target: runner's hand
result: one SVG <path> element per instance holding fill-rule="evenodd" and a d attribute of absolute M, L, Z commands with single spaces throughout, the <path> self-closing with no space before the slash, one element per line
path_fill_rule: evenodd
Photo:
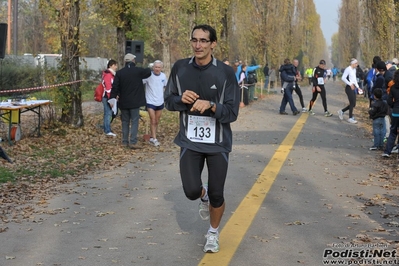
<path fill-rule="evenodd" d="M 195 112 L 197 111 L 201 113 L 202 114 L 207 110 L 210 108 L 210 102 L 207 100 L 197 100 L 195 102 L 190 110 L 191 112 Z"/>
<path fill-rule="evenodd" d="M 192 91 L 188 90 L 186 90 L 182 95 L 181 101 L 186 104 L 191 104 L 195 103 L 195 102 L 199 97 L 199 95 Z"/>

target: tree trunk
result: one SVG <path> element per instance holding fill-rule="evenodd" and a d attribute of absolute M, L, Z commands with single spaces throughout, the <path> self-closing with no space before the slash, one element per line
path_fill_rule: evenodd
<path fill-rule="evenodd" d="M 117 43 L 118 59 L 118 63 L 119 69 L 124 67 L 125 63 L 124 62 L 124 58 L 126 46 L 126 30 L 120 27 L 117 27 Z"/>
<path fill-rule="evenodd" d="M 164 72 L 168 77 L 171 71 L 171 67 L 170 60 L 171 62 L 170 51 L 170 47 L 168 43 L 166 42 L 162 42 L 162 54 L 163 58 L 162 60 L 164 64 L 163 72 Z"/>
<path fill-rule="evenodd" d="M 72 81 L 77 81 L 72 84 L 60 89 L 63 99 L 61 122 L 77 127 L 80 127 L 84 125 L 83 117 L 80 84 L 78 81 L 80 80 L 79 63 L 79 36 L 80 18 L 79 20 L 80 12 L 80 4 L 79 0 L 72 0 L 62 8 L 59 16 L 60 22 L 61 48 L 62 52 L 61 69 L 61 80 Z"/>

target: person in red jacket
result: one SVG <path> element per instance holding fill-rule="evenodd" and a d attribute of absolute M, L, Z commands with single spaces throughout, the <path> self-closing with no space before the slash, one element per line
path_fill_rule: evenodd
<path fill-rule="evenodd" d="M 104 108 L 103 126 L 104 132 L 107 136 L 111 136 L 115 137 L 116 135 L 111 130 L 111 124 L 112 110 L 108 102 L 110 98 L 110 96 L 115 74 L 118 67 L 116 60 L 110 59 L 107 65 L 107 69 L 103 71 L 102 77 L 102 81 L 104 89 L 104 93 L 102 99 L 102 101 Z"/>

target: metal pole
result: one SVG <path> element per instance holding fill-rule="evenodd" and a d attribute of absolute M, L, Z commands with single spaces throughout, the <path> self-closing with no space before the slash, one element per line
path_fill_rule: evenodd
<path fill-rule="evenodd" d="M 7 33 L 8 31 L 7 38 L 7 52 L 8 56 L 11 52 L 10 53 L 11 45 L 11 40 L 10 36 L 11 32 L 11 17 L 12 5 L 12 1 L 10 0 L 8 0 L 8 29 Z"/>
<path fill-rule="evenodd" d="M 18 0 L 14 0 L 13 18 L 13 54 L 16 55 L 17 55 L 18 51 L 17 52 L 18 42 Z"/>

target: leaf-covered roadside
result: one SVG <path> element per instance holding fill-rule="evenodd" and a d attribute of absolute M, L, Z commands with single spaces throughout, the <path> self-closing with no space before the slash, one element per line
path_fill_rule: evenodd
<path fill-rule="evenodd" d="M 375 160 L 366 163 L 374 168 L 376 171 L 370 172 L 368 176 L 362 178 L 359 182 L 359 186 L 380 186 L 387 192 L 381 195 L 376 193 L 371 197 L 365 196 L 361 190 L 355 195 L 349 196 L 362 203 L 358 208 L 362 210 L 365 215 L 378 222 L 375 228 L 368 230 L 363 230 L 352 239 L 345 237 L 336 237 L 344 242 L 348 241 L 354 245 L 366 245 L 372 243 L 377 243 L 381 245 L 385 245 L 399 250 L 399 247 L 397 239 L 398 213 L 397 209 L 398 203 L 397 189 L 399 188 L 399 172 L 398 155 L 392 155 L 389 159 L 381 157 L 382 151 L 375 151 Z M 372 146 L 372 122 L 368 114 L 368 100 L 364 99 L 359 102 L 356 107 L 357 120 L 360 120 L 365 133 L 364 136 L 357 136 L 365 139 L 365 150 Z M 347 216 L 357 220 L 363 217 L 351 214 Z"/>
<path fill-rule="evenodd" d="M 391 158 L 387 159 L 381 157 L 382 151 L 374 153 L 376 158 L 375 162 L 370 162 L 376 169 L 376 173 L 375 175 L 388 180 L 389 182 L 389 186 L 393 186 L 395 188 L 399 188 L 399 159 L 398 155 L 392 154 Z M 373 142 L 370 140 L 373 139 L 372 130 L 372 121 L 369 117 L 368 110 L 368 100 L 364 99 L 364 101 L 361 100 L 356 106 L 356 115 L 359 116 L 361 122 L 361 126 L 364 127 L 366 134 L 362 137 L 364 137 L 365 141 L 369 141 L 369 145 L 365 144 L 365 148 L 369 149 L 368 148 L 372 146 Z"/>
<path fill-rule="evenodd" d="M 85 116 L 85 126 L 81 128 L 68 128 L 63 126 L 53 127 L 46 125 L 42 126 L 42 137 L 25 137 L 12 146 L 6 144 L 1 146 L 14 163 L 10 164 L 6 160 L 0 159 L 0 175 L 3 182 L 8 181 L 0 185 L 0 220 L 5 223 L 10 221 L 19 222 L 28 218 L 35 211 L 31 204 L 46 204 L 47 200 L 65 189 L 61 184 L 71 183 L 84 179 L 86 175 L 99 171 L 111 170 L 147 157 L 159 152 L 164 152 L 168 147 L 175 148 L 172 142 L 176 133 L 177 125 L 177 118 L 175 113 L 165 111 L 160 121 L 158 138 L 163 145 L 159 148 L 154 147 L 142 141 L 146 127 L 142 121 L 140 122 L 139 139 L 143 148 L 139 150 L 131 150 L 121 145 L 121 121 L 116 118 L 111 125 L 118 137 L 114 138 L 104 135 L 99 125 L 102 120 L 102 114 Z"/>

